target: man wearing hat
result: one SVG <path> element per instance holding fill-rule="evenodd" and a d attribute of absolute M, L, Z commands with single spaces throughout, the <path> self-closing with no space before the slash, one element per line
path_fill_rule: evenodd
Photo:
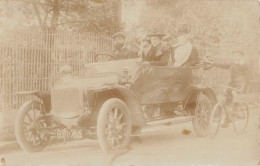
<path fill-rule="evenodd" d="M 142 50 L 142 60 L 145 61 L 149 61 L 151 65 L 167 65 L 169 60 L 169 52 L 167 49 L 163 48 L 162 41 L 163 36 L 165 36 L 165 34 L 161 32 L 161 31 L 157 29 L 154 29 L 146 36 L 150 38 L 151 44 L 150 46 Z"/>
<path fill-rule="evenodd" d="M 145 48 L 151 45 L 151 42 L 149 37 L 144 37 L 146 38 L 143 38 L 141 42 L 142 48 Z"/>
<path fill-rule="evenodd" d="M 115 56 L 118 60 L 123 59 L 128 59 L 135 58 L 138 56 L 135 53 L 126 47 L 126 37 L 125 33 L 121 32 L 118 32 L 113 35 L 114 45 L 114 54 Z"/>
<path fill-rule="evenodd" d="M 174 50 L 174 56 L 172 57 L 174 62 L 174 66 L 178 67 L 179 66 L 193 66 L 199 63 L 199 53 L 197 49 L 191 44 L 190 40 L 190 36 L 188 33 L 188 29 L 186 28 L 184 28 L 180 30 L 177 38 L 177 43 L 172 47 L 176 48 Z"/>

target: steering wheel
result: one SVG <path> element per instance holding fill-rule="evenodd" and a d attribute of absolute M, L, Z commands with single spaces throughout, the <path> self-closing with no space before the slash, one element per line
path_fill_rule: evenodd
<path fill-rule="evenodd" d="M 116 60 L 118 59 L 114 56 L 108 53 L 99 53 L 95 55 L 94 60 L 96 62 L 102 62 L 114 60 Z"/>

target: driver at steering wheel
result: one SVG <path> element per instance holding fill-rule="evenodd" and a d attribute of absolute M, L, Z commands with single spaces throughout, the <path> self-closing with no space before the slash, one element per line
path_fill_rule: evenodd
<path fill-rule="evenodd" d="M 129 59 L 136 58 L 137 56 L 137 54 L 136 54 L 131 50 L 126 47 L 126 37 L 125 33 L 121 32 L 118 32 L 116 33 L 112 36 L 114 41 L 114 54 L 117 60 L 124 59 Z"/>

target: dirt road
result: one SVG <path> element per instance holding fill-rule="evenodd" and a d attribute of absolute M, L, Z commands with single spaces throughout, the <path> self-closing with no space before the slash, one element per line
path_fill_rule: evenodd
<path fill-rule="evenodd" d="M 125 166 L 155 166 L 160 165 L 201 166 L 208 165 L 221 166 L 225 165 L 230 166 L 256 166 L 259 158 L 259 136 L 258 127 L 259 121 L 257 109 L 254 109 L 251 113 L 248 127 L 246 131 L 243 135 L 236 135 L 233 131 L 232 125 L 227 129 L 221 129 L 216 139 L 212 140 L 207 137 L 197 137 L 193 131 L 191 123 L 189 122 L 173 126 L 154 132 L 149 133 L 140 137 L 141 142 L 135 142 L 131 143 L 131 150 L 127 153 L 118 157 L 114 160 L 113 165 L 118 166 L 124 165 Z M 92 166 L 97 165 L 104 166 L 107 161 L 109 160 L 110 156 L 106 155 L 101 151 L 97 142 L 85 140 L 83 141 L 76 141 L 65 144 L 53 145 L 48 147 L 41 152 L 29 154 L 24 152 L 21 150 L 7 154 L 3 154 L 7 162 L 8 166 L 70 166 Z M 192 132 L 188 135 L 183 133 L 183 129 L 190 130 Z"/>

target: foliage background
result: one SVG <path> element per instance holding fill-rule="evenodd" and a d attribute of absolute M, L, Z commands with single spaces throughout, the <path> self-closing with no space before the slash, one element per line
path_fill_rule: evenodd
<path fill-rule="evenodd" d="M 139 20 L 132 24 L 125 27 L 127 31 L 132 37 L 132 40 L 144 37 L 147 32 L 152 28 L 157 27 L 161 28 L 166 34 L 175 36 L 178 34 L 178 30 L 184 26 L 189 27 L 193 44 L 198 48 L 207 50 L 207 55 L 212 57 L 213 60 L 227 63 L 231 63 L 237 58 L 232 55 L 233 50 L 242 50 L 246 56 L 249 63 L 252 68 L 252 72 L 255 77 L 259 70 L 259 52 L 260 40 L 259 42 L 260 35 L 259 16 L 260 12 L 259 8 L 260 4 L 259 0 L 149 0 L 137 1 L 131 0 L 126 4 L 126 8 L 132 10 L 139 6 L 139 9 L 130 14 L 134 15 L 139 12 Z"/>

